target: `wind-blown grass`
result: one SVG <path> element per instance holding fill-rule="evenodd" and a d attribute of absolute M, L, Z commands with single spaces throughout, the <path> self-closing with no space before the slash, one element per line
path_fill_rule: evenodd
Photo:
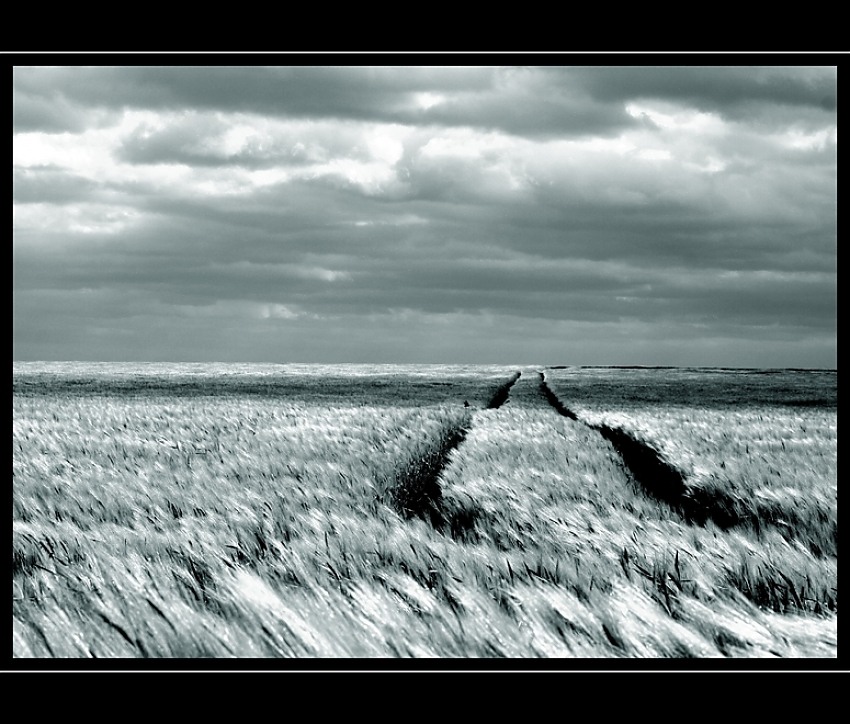
<path fill-rule="evenodd" d="M 758 534 L 765 525 L 808 546 L 816 556 L 837 556 L 837 410 L 829 406 L 770 405 L 748 403 L 745 397 L 736 407 L 717 403 L 697 407 L 669 401 L 665 404 L 622 403 L 616 408 L 583 396 L 571 386 L 572 376 L 549 372 L 546 381 L 564 404 L 586 424 L 603 430 L 618 431 L 658 452 L 659 456 L 681 476 L 684 487 L 680 506 L 689 517 L 710 517 L 722 527 L 745 526 Z M 728 395 L 731 383 L 726 381 L 723 391 Z M 818 396 L 816 388 L 808 390 L 809 396 Z M 822 396 L 828 397 L 832 388 L 828 385 Z"/>
<path fill-rule="evenodd" d="M 13 654 L 18 657 L 613 657 L 835 657 L 837 637 L 836 558 L 816 555 L 797 538 L 768 525 L 762 531 L 693 524 L 650 496 L 632 479 L 614 447 L 590 426 L 557 413 L 542 394 L 538 372 L 524 371 L 499 409 L 485 409 L 498 388 L 510 380 L 512 370 L 450 385 L 463 396 L 435 399 L 420 388 L 422 404 L 392 406 L 389 394 L 376 393 L 382 404 L 367 406 L 365 393 L 351 404 L 233 392 L 217 395 L 20 392 L 13 399 Z"/>

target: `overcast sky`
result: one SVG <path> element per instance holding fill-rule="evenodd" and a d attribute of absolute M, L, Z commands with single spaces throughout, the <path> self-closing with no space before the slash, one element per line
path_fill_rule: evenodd
<path fill-rule="evenodd" d="M 762 367 L 837 367 L 837 72 L 835 67 L 683 66 L 424 67 L 397 66 L 361 66 L 353 57 L 338 65 L 262 67 L 15 67 L 13 71 L 13 358 L 23 360 L 335 362 L 443 362 L 527 364 L 642 364 Z"/>

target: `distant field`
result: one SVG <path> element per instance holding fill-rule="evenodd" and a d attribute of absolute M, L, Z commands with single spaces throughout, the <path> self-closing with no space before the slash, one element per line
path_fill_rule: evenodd
<path fill-rule="evenodd" d="M 13 368 L 13 656 L 27 657 L 649 658 L 788 658 L 837 656 L 837 378 L 836 371 L 467 366 L 153 365 L 14 363 Z"/>
<path fill-rule="evenodd" d="M 298 401 L 313 405 L 421 406 L 445 402 L 455 404 L 464 400 L 486 402 L 488 393 L 515 370 L 497 366 L 448 365 L 413 366 L 409 365 L 333 365 L 189 364 L 43 363 L 14 363 L 13 368 L 13 395 L 60 395 L 119 396 L 133 398 L 157 396 L 176 397 L 259 397 L 280 401 Z"/>

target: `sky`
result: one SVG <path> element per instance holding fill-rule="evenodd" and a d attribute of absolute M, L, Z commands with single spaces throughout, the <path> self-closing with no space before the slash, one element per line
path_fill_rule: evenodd
<path fill-rule="evenodd" d="M 837 364 L 837 67 L 777 64 L 755 55 L 753 64 L 641 65 L 641 56 L 595 65 L 566 56 L 540 56 L 541 65 L 475 65 L 475 54 L 414 66 L 401 54 L 367 66 L 355 55 L 321 60 L 284 55 L 256 58 L 281 65 L 230 65 L 227 57 L 181 57 L 182 65 L 147 64 L 13 67 L 13 356 L 14 360 L 627 365 L 836 368 Z"/>

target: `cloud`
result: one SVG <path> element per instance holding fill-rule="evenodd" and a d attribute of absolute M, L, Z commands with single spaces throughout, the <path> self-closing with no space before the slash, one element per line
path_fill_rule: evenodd
<path fill-rule="evenodd" d="M 20 76 L 19 69 L 16 68 L 12 102 L 12 116 L 14 132 L 80 133 L 92 126 L 105 126 L 115 122 L 119 114 L 115 111 L 102 108 L 94 109 L 68 98 L 58 89 L 46 90 L 21 88 L 17 81 Z"/>
<path fill-rule="evenodd" d="M 715 112 L 728 119 L 768 122 L 774 119 L 784 123 L 787 118 L 780 109 L 793 108 L 798 119 L 801 111 L 833 115 L 837 106 L 837 67 L 783 66 L 746 66 L 706 65 L 655 67 L 591 67 L 561 71 L 576 78 L 583 88 L 594 98 L 604 103 L 625 99 L 651 99 L 671 101 L 704 112 Z"/>
<path fill-rule="evenodd" d="M 658 67 L 634 65 L 610 66 L 461 66 L 432 68 L 400 64 L 395 66 L 268 66 L 94 67 L 14 68 L 16 129 L 79 129 L 84 108 L 102 112 L 140 109 L 183 112 L 187 110 L 250 114 L 283 118 L 326 118 L 423 125 L 466 126 L 531 136 L 609 136 L 636 124 L 624 108 L 629 99 L 665 100 L 732 118 L 768 121 L 784 109 L 793 109 L 795 120 L 810 111 L 815 118 L 836 112 L 837 72 L 835 67 L 681 66 Z M 69 124 L 58 119 L 75 117 Z"/>
<path fill-rule="evenodd" d="M 15 68 L 15 88 L 27 99 L 46 99 L 41 103 L 46 107 L 49 99 L 58 99 L 66 108 L 111 110 L 146 109 L 161 112 L 203 111 L 252 114 L 282 118 L 324 118 L 395 122 L 418 119 L 422 111 L 421 93 L 453 92 L 487 87 L 494 70 L 487 68 L 444 68 L 435 73 L 431 69 L 416 67 L 361 67 L 342 65 L 338 66 L 152 67 L 95 67 Z"/>
<path fill-rule="evenodd" d="M 325 164 L 340 156 L 365 162 L 382 153 L 378 145 L 386 136 L 365 140 L 363 129 L 354 125 L 328 121 L 301 121 L 279 120 L 242 114 L 225 115 L 196 112 L 163 114 L 152 117 L 146 113 L 133 114 L 138 118 L 136 125 L 122 140 L 116 154 L 119 160 L 134 164 L 184 164 L 188 166 L 239 166 L 254 169 Z M 370 143 L 376 146 L 377 154 L 367 147 Z"/>
<path fill-rule="evenodd" d="M 457 358 L 556 352 L 590 345 L 585 359 L 608 364 L 615 349 L 685 360 L 674 339 L 719 361 L 749 337 L 745 359 L 756 359 L 759 339 L 785 360 L 799 339 L 799 360 L 815 358 L 802 345 L 812 343 L 826 364 L 833 358 L 837 313 L 837 117 L 833 106 L 835 73 L 831 68 L 403 67 L 290 67 L 223 68 L 15 68 L 16 132 L 13 139 L 13 273 L 16 355 L 82 354 L 86 344 L 103 355 L 177 354 L 255 359 L 292 355 L 369 359 L 382 353 L 396 360 L 458 349 Z"/>
<path fill-rule="evenodd" d="M 13 166 L 13 202 L 21 204 L 23 203 L 65 205 L 76 202 L 89 201 L 99 187 L 95 181 L 75 173 L 71 173 L 60 167 L 48 165 L 25 168 Z"/>

